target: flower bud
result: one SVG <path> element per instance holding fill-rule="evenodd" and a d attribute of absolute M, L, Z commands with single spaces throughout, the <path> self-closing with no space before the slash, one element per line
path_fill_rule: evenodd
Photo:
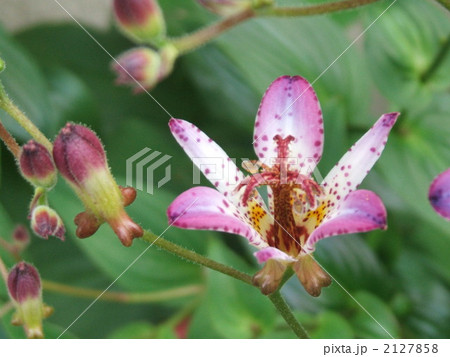
<path fill-rule="evenodd" d="M 197 0 L 201 5 L 212 12 L 218 14 L 222 16 L 228 16 L 248 9 L 252 8 L 252 0 Z"/>
<path fill-rule="evenodd" d="M 19 160 L 19 167 L 24 177 L 33 185 L 37 187 L 42 187 L 49 189 L 55 185 L 57 178 L 56 169 L 50 152 L 41 144 L 33 140 L 31 140 L 21 148 L 22 149 Z"/>
<path fill-rule="evenodd" d="M 23 249 L 29 244 L 30 240 L 30 236 L 28 230 L 22 225 L 17 225 L 14 230 L 12 235 L 14 243 L 21 250 Z"/>
<path fill-rule="evenodd" d="M 144 89 L 151 89 L 164 78 L 170 74 L 177 56 L 178 52 L 172 45 L 166 45 L 158 52 L 149 48 L 142 47 L 129 50 L 118 57 L 117 62 L 112 63 L 112 69 L 117 75 L 116 84 L 123 85 L 128 85 L 134 88 L 135 92 L 140 92 Z"/>
<path fill-rule="evenodd" d="M 54 236 L 58 238 L 63 241 L 65 240 L 65 227 L 62 221 L 58 214 L 54 210 L 47 206 L 43 205 L 39 205 L 34 208 L 31 213 L 31 227 L 35 234 L 47 240 L 49 236 Z"/>
<path fill-rule="evenodd" d="M 64 178 L 67 180 L 84 204 L 86 211 L 78 215 L 75 220 L 77 227 L 77 235 L 81 238 L 85 238 L 93 234 L 104 221 L 108 222 L 121 241 L 124 246 L 131 246 L 133 238 L 142 236 L 143 232 L 142 228 L 130 219 L 124 209 L 125 202 L 129 204 L 134 196 L 130 192 L 132 188 L 127 188 L 124 195 L 109 171 L 103 146 L 96 134 L 85 126 L 68 123 L 59 133 L 54 143 L 53 155 L 56 166 Z"/>
<path fill-rule="evenodd" d="M 165 37 L 166 29 L 164 17 L 157 1 L 155 0 L 114 0 L 114 11 L 118 25 L 125 35 L 138 42 L 149 42 L 158 43 Z"/>
<path fill-rule="evenodd" d="M 30 264 L 24 262 L 20 262 L 12 268 L 8 275 L 7 285 L 9 294 L 16 308 L 16 315 L 14 319 L 15 324 L 23 324 L 28 338 L 43 338 L 42 321 L 44 317 L 44 306 L 42 302 L 42 293 L 40 277 L 36 269 Z"/>

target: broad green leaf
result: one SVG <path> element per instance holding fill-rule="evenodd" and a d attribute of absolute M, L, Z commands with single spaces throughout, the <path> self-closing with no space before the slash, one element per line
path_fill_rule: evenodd
<path fill-rule="evenodd" d="M 108 338 L 115 339 L 143 339 L 154 338 L 156 332 L 156 328 L 151 324 L 147 322 L 141 321 L 136 321 L 121 327 L 116 330 L 108 336 Z"/>
<path fill-rule="evenodd" d="M 353 300 L 349 300 L 349 304 L 354 305 L 354 315 L 350 320 L 357 337 L 362 338 L 390 338 L 389 334 L 395 338 L 399 338 L 399 327 L 398 322 L 389 307 L 380 299 L 374 295 L 365 291 L 361 291 L 354 294 L 353 296 L 359 304 L 357 305 Z M 368 311 L 363 311 L 363 308 Z"/>
<path fill-rule="evenodd" d="M 1 73 L 0 78 L 9 96 L 19 107 L 42 131 L 46 132 L 50 128 L 54 118 L 53 114 L 50 110 L 50 103 L 45 80 L 37 65 L 29 54 L 8 35 L 0 25 L 0 55 L 6 63 L 6 69 Z M 22 139 L 28 139 L 29 135 L 15 122 L 4 111 L 0 110 L 0 117 L 4 122 L 6 126 L 13 134 Z M 8 118 L 8 120 L 3 119 Z"/>
<path fill-rule="evenodd" d="M 351 326 L 347 320 L 339 314 L 332 312 L 324 312 L 317 317 L 317 328 L 310 332 L 311 338 L 322 339 L 347 339 L 354 338 L 354 333 Z"/>

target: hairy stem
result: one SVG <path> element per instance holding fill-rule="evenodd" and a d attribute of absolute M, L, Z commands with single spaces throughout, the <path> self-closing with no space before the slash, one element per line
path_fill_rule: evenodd
<path fill-rule="evenodd" d="M 157 236 L 147 231 L 146 230 L 142 238 L 145 241 L 149 243 L 159 247 L 173 254 L 188 260 L 194 263 L 210 268 L 214 270 L 230 276 L 242 281 L 250 285 L 253 285 L 251 276 L 228 266 L 222 264 L 210 259 L 203 256 L 191 250 L 184 248 Z"/>
<path fill-rule="evenodd" d="M 5 283 L 6 284 L 7 284 L 8 276 L 8 270 L 1 257 L 0 258 L 0 274 L 2 277 Z"/>
<path fill-rule="evenodd" d="M 450 36 L 448 36 L 440 48 L 434 59 L 427 70 L 423 73 L 421 77 L 421 81 L 424 83 L 428 81 L 432 77 L 443 62 L 448 53 L 450 49 Z"/>
<path fill-rule="evenodd" d="M 248 9 L 234 15 L 227 17 L 222 20 L 188 35 L 172 40 L 172 44 L 177 48 L 180 54 L 182 54 L 193 50 L 201 46 L 217 37 L 224 32 L 250 18 L 255 16 L 255 12 L 251 9 Z"/>
<path fill-rule="evenodd" d="M 298 338 L 303 339 L 308 339 L 309 337 L 305 329 L 297 320 L 294 316 L 290 308 L 287 304 L 279 291 L 276 292 L 268 296 L 271 301 L 281 315 L 292 330 L 296 334 Z"/>
<path fill-rule="evenodd" d="M 73 286 L 46 280 L 42 281 L 44 290 L 62 294 L 84 298 L 96 298 L 103 293 L 100 299 L 102 300 L 123 303 L 139 304 L 144 303 L 156 302 L 179 298 L 187 296 L 197 295 L 203 291 L 203 286 L 199 285 L 189 285 L 177 288 L 154 292 L 137 293 L 119 292 L 112 292 L 108 291 L 104 293 L 102 290 L 83 288 Z"/>
<path fill-rule="evenodd" d="M 283 17 L 286 16 L 291 17 L 298 16 L 309 16 L 322 14 L 340 11 L 354 8 L 370 4 L 380 0 L 345 0 L 343 1 L 338 1 L 334 2 L 315 5 L 306 6 L 298 7 L 280 7 L 264 8 L 257 11 L 257 16 L 279 16 Z"/>
<path fill-rule="evenodd" d="M 20 147 L 14 138 L 8 131 L 0 121 L 0 139 L 4 142 L 6 146 L 13 155 L 17 161 L 18 160 L 19 160 L 21 149 Z"/>

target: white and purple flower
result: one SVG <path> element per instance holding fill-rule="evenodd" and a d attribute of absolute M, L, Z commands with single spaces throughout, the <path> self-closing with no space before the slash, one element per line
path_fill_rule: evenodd
<path fill-rule="evenodd" d="M 314 296 L 319 296 L 322 287 L 330 285 L 331 280 L 312 257 L 315 245 L 319 240 L 332 236 L 386 228 L 386 210 L 380 198 L 369 190 L 355 190 L 378 159 L 386 143 L 387 137 L 399 114 L 395 113 L 384 114 L 364 136 L 353 145 L 319 185 L 310 175 L 321 158 L 324 138 L 322 112 L 316 95 L 310 84 L 302 77 L 283 76 L 274 81 L 264 95 L 257 114 L 254 132 L 254 149 L 260 161 L 243 163 L 250 175 L 245 176 L 221 148 L 194 125 L 179 119 L 171 119 L 169 125 L 174 137 L 215 188 L 194 187 L 179 195 L 169 207 L 167 211 L 169 222 L 180 228 L 210 230 L 233 233 L 246 237 L 251 245 L 260 249 L 254 254 L 260 263 L 266 263 L 262 270 L 255 274 L 253 281 L 266 295 L 276 291 L 287 269 L 292 268 L 307 291 Z M 268 208 L 257 190 L 259 186 L 267 186 Z M 226 173 L 227 178 L 219 178 Z M 211 166 L 211 159 L 216 164 Z"/>
<path fill-rule="evenodd" d="M 450 220 L 450 168 L 449 168 L 437 176 L 433 181 L 430 187 L 429 192 L 429 200 L 431 204 L 435 211 L 445 219 Z"/>

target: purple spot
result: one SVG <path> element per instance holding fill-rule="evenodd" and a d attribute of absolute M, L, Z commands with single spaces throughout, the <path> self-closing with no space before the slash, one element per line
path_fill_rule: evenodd
<path fill-rule="evenodd" d="M 375 152 L 376 150 L 376 148 L 375 147 L 371 147 L 370 150 L 371 152 Z"/>
<path fill-rule="evenodd" d="M 321 141 L 315 141 L 314 145 L 316 146 L 320 146 L 321 145 Z"/>

